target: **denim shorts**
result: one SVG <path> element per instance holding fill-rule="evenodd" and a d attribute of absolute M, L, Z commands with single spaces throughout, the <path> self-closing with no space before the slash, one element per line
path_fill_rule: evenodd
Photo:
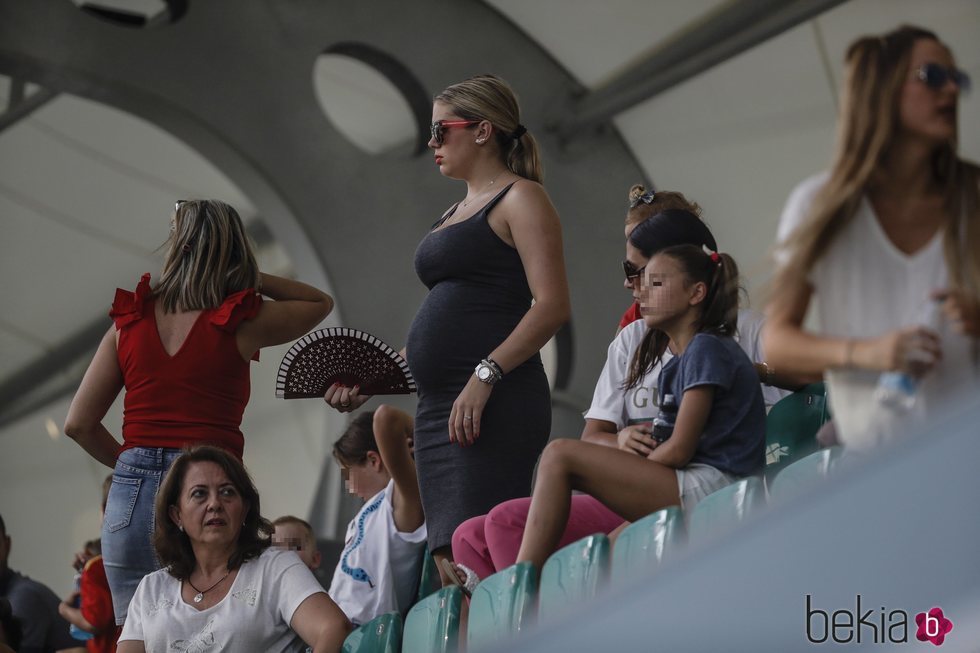
<path fill-rule="evenodd" d="M 117 459 L 108 496 L 102 531 L 102 546 L 104 566 L 111 592 L 117 626 L 124 623 L 129 603 L 143 577 L 159 568 L 152 541 L 155 515 L 155 498 L 165 473 L 183 450 L 174 448 L 131 448 L 122 452 Z"/>

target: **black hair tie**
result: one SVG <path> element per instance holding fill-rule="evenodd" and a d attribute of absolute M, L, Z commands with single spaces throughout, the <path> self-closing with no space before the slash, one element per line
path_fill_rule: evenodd
<path fill-rule="evenodd" d="M 515 131 L 510 136 L 515 140 L 519 140 L 527 131 L 526 127 L 520 124 L 519 123 Z"/>

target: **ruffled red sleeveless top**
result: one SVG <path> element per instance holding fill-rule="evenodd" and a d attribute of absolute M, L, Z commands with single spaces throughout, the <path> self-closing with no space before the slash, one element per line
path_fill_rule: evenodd
<path fill-rule="evenodd" d="M 242 457 L 244 440 L 240 425 L 250 392 L 249 362 L 242 359 L 236 341 L 235 332 L 240 323 L 255 316 L 261 307 L 262 299 L 252 288 L 229 295 L 219 307 L 201 312 L 181 347 L 173 356 L 167 354 L 158 332 L 148 274 L 144 274 L 135 292 L 117 289 L 110 314 L 118 331 L 118 358 L 126 389 L 124 403 L 123 450 L 135 447 L 160 447 L 179 448 L 191 443 L 214 444 Z"/>

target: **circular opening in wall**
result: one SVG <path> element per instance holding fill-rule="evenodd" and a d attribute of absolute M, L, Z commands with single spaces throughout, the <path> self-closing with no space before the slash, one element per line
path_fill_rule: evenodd
<path fill-rule="evenodd" d="M 370 154 L 396 153 L 415 154 L 425 151 L 428 138 L 428 122 L 431 115 L 431 106 L 428 94 L 410 71 L 391 56 L 363 44 L 339 44 L 328 49 L 316 59 L 313 70 L 314 89 L 320 105 L 331 124 L 346 138 L 360 149 Z"/>
<path fill-rule="evenodd" d="M 116 25 L 133 28 L 142 28 L 155 27 L 174 23 L 181 19 L 187 10 L 188 0 L 71 0 L 77 7 L 88 14 Z"/>

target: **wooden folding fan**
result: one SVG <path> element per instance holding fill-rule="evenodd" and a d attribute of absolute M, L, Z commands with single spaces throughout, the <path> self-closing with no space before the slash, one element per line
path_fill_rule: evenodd
<path fill-rule="evenodd" d="M 328 388 L 336 382 L 349 387 L 359 386 L 361 395 L 409 394 L 416 391 L 416 385 L 406 361 L 398 352 L 374 336 L 355 329 L 334 327 L 311 332 L 295 343 L 285 355 L 280 366 L 276 387 L 276 396 L 285 399 L 323 397 Z"/>

